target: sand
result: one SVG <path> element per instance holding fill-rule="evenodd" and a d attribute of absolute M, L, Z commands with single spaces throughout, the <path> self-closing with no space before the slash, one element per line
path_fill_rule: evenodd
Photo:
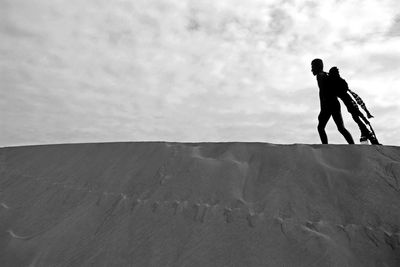
<path fill-rule="evenodd" d="M 134 143 L 77 144 L 0 148 L 0 266 L 219 266 L 305 266 L 400 266 L 400 147 L 348 145 L 277 145 L 262 143 L 185 143 L 140 142 Z"/>

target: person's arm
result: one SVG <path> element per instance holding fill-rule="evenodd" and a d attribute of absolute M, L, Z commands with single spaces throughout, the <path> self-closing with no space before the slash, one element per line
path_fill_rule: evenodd
<path fill-rule="evenodd" d="M 373 116 L 369 111 L 366 106 L 363 100 L 354 92 L 349 89 L 348 90 L 352 96 L 356 101 L 358 105 L 360 105 L 362 108 L 366 113 L 368 118 L 373 118 Z"/>

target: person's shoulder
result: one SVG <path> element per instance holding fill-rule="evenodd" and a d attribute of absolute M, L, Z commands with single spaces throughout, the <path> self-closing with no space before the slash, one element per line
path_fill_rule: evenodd
<path fill-rule="evenodd" d="M 341 77 L 340 76 L 339 80 L 342 85 L 347 87 L 348 85 L 346 81 L 346 80 Z"/>
<path fill-rule="evenodd" d="M 328 79 L 328 74 L 325 72 L 321 72 L 316 75 L 317 80 L 321 81 L 324 80 Z"/>

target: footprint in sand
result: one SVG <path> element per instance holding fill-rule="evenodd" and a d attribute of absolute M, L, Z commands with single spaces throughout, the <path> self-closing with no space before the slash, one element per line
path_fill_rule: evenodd
<path fill-rule="evenodd" d="M 4 203 L 3 202 L 1 203 L 0 204 L 3 208 L 8 210 L 9 208 L 10 210 L 10 207 Z"/>
<path fill-rule="evenodd" d="M 20 236 L 16 234 L 11 230 L 6 231 L 9 233 L 12 238 L 17 239 L 24 240 L 28 240 L 40 234 L 40 233 L 28 236 Z"/>
<path fill-rule="evenodd" d="M 231 223 L 233 221 L 233 217 L 232 210 L 231 208 L 225 208 L 223 214 L 223 215 L 225 218 L 225 222 L 227 223 Z"/>
<path fill-rule="evenodd" d="M 153 203 L 151 207 L 153 213 L 156 212 L 160 204 L 157 200 L 156 202 Z"/>
<path fill-rule="evenodd" d="M 400 236 L 398 234 L 390 233 L 386 231 L 384 231 L 384 237 L 386 244 L 387 244 L 394 250 L 399 246 L 400 242 Z"/>
<path fill-rule="evenodd" d="M 256 222 L 259 216 L 259 215 L 253 212 L 249 212 L 246 217 L 247 223 L 248 221 L 248 226 L 252 228 L 254 228 L 256 226 Z"/>
<path fill-rule="evenodd" d="M 178 211 L 178 209 L 180 205 L 180 201 L 177 200 L 173 202 L 172 205 L 172 206 L 174 210 L 174 215 L 176 215 Z"/>

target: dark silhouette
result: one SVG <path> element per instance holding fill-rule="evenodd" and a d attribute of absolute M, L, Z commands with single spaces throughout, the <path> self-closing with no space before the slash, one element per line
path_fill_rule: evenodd
<path fill-rule="evenodd" d="M 340 76 L 339 71 L 337 67 L 332 67 L 329 71 L 329 80 L 333 89 L 334 89 L 337 95 L 343 102 L 346 106 L 348 111 L 352 116 L 353 120 L 357 123 L 361 132 L 361 136 L 360 141 L 362 142 L 370 140 L 371 144 L 379 144 L 377 139 L 368 120 L 360 110 L 357 103 L 359 103 L 366 112 L 369 119 L 373 117 L 368 110 L 360 97 L 349 89 L 347 82 Z M 370 131 L 367 126 L 367 124 L 371 129 Z M 356 100 L 357 101 L 353 100 L 352 95 Z"/>
<path fill-rule="evenodd" d="M 320 137 L 322 144 L 328 144 L 328 138 L 325 131 L 325 128 L 331 116 L 336 124 L 338 130 L 344 137 L 349 144 L 354 144 L 354 141 L 351 135 L 344 126 L 344 124 L 341 112 L 340 104 L 336 94 L 335 93 L 329 80 L 329 77 L 327 73 L 323 71 L 323 61 L 320 59 L 315 59 L 311 62 L 312 72 L 314 76 L 316 76 L 319 88 L 320 106 L 321 109 L 318 118 L 319 122 L 317 127 Z"/>

